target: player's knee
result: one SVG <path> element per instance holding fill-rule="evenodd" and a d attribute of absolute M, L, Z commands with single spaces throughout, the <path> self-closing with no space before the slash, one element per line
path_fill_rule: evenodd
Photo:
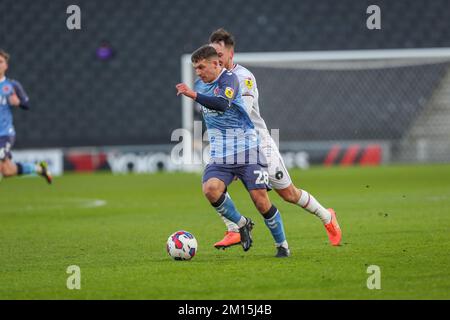
<path fill-rule="evenodd" d="M 212 203 L 217 202 L 224 191 L 223 186 L 219 183 L 215 181 L 207 181 L 207 182 L 203 184 L 203 193 L 208 200 Z"/>

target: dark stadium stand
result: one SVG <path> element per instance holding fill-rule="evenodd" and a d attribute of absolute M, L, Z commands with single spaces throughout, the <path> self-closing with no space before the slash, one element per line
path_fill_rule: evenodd
<path fill-rule="evenodd" d="M 135 144 L 168 143 L 172 130 L 181 126 L 180 99 L 175 94 L 174 86 L 180 79 L 180 56 L 193 50 L 206 42 L 211 31 L 223 26 L 235 34 L 238 42 L 237 50 L 242 52 L 398 48 L 450 47 L 450 4 L 447 0 L 421 1 L 376 1 L 382 11 L 382 31 L 370 31 L 365 28 L 366 7 L 374 1 L 325 1 L 305 0 L 301 1 L 253 0 L 243 1 L 231 0 L 225 2 L 221 12 L 208 1 L 89 0 L 69 1 L 53 1 L 51 7 L 45 0 L 1 0 L 0 5 L 0 46 L 12 54 L 9 76 L 21 80 L 31 98 L 33 110 L 29 112 L 15 112 L 18 148 Z M 344 91 L 339 96 L 331 95 L 312 101 L 301 114 L 305 119 L 314 115 L 314 111 L 319 105 L 324 108 L 316 117 L 320 126 L 331 123 L 326 108 L 342 110 L 341 116 L 319 134 L 310 126 L 303 126 L 301 132 L 282 132 L 281 137 L 300 136 L 312 140 L 332 137 L 349 138 L 399 138 L 410 122 L 409 118 L 400 126 L 385 130 L 385 120 L 419 109 L 418 95 L 427 96 L 441 74 L 442 66 L 437 65 L 423 71 L 429 82 L 421 80 L 421 87 L 408 86 L 402 98 L 393 96 L 392 104 L 386 104 L 382 113 L 370 108 L 391 83 L 398 83 L 409 68 L 400 69 L 381 85 L 372 84 L 376 89 L 372 95 L 364 91 L 366 103 L 360 103 L 361 96 L 349 97 L 345 90 L 354 85 L 351 71 L 344 83 L 339 84 Z M 66 28 L 66 7 L 75 2 L 82 9 L 82 30 L 70 31 Z M 296 77 L 309 79 L 300 86 L 307 100 L 308 85 L 336 86 L 332 81 L 318 84 L 313 73 L 305 71 L 289 71 Z M 95 55 L 96 49 L 104 40 L 109 41 L 117 55 L 109 61 L 99 61 Z M 369 123 L 348 122 L 354 111 L 362 108 L 374 113 L 374 120 Z M 290 118 L 290 113 L 271 114 L 275 109 L 263 109 L 263 115 L 270 119 L 269 126 L 276 127 Z M 271 85 L 262 81 L 260 85 L 266 104 L 276 104 L 276 94 L 271 94 Z M 263 70 L 254 69 L 256 76 Z"/>

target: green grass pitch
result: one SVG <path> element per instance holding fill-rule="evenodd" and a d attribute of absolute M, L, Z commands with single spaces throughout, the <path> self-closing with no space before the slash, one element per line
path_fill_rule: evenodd
<path fill-rule="evenodd" d="M 274 192 L 270 193 L 271 198 L 281 211 L 292 255 L 289 259 L 274 259 L 275 250 L 271 236 L 240 182 L 232 183 L 230 193 L 241 212 L 255 220 L 254 246 L 245 254 L 239 245 L 222 252 L 217 250 L 212 245 L 221 238 L 225 230 L 221 220 L 201 193 L 201 176 L 197 174 L 163 173 L 150 175 L 68 174 L 56 180 L 54 186 L 48 186 L 39 178 L 24 178 L 4 179 L 0 184 L 0 299 L 450 299 L 450 165 L 426 165 L 420 166 L 390 166 L 374 168 L 314 168 L 305 171 L 293 170 L 292 177 L 297 185 L 309 191 L 325 205 L 335 208 L 343 231 L 343 246 L 330 247 L 323 227 L 318 219 L 297 207 L 283 202 Z M 180 229 L 188 230 L 196 236 L 199 246 L 198 254 L 190 261 L 174 261 L 166 254 L 165 243 L 169 235 Z M 67 268 L 72 264 L 81 268 L 81 290 L 70 290 L 66 288 Z M 381 270 L 381 289 L 368 290 L 368 265 L 378 265 Z"/>

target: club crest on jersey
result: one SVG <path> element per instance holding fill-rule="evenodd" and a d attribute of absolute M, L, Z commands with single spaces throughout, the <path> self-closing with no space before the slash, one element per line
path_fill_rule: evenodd
<path fill-rule="evenodd" d="M 2 90 L 3 94 L 5 94 L 6 95 L 11 93 L 12 91 L 12 87 L 9 85 L 7 84 L 3 86 Z"/>
<path fill-rule="evenodd" d="M 230 99 L 233 98 L 234 92 L 235 91 L 231 88 L 230 87 L 226 87 L 225 92 L 226 97 Z"/>
<path fill-rule="evenodd" d="M 216 87 L 213 92 L 215 96 L 218 96 L 220 90 L 219 87 Z"/>
<path fill-rule="evenodd" d="M 245 84 L 249 90 L 250 89 L 253 87 L 253 82 L 251 78 L 247 78 L 246 80 L 245 78 Z"/>
<path fill-rule="evenodd" d="M 277 171 L 275 175 L 275 176 L 277 180 L 281 180 L 283 177 L 284 176 L 282 171 L 278 168 L 277 167 Z"/>

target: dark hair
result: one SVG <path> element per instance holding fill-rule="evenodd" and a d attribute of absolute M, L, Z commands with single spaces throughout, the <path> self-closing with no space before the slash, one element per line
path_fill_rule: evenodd
<path fill-rule="evenodd" d="M 0 56 L 1 56 L 5 59 L 8 64 L 10 57 L 10 56 L 7 52 L 1 49 L 0 50 Z"/>
<path fill-rule="evenodd" d="M 194 51 L 191 56 L 191 61 L 194 63 L 196 63 L 204 59 L 209 59 L 213 57 L 218 57 L 217 53 L 215 49 L 209 45 L 203 45 L 203 46 Z"/>
<path fill-rule="evenodd" d="M 235 40 L 233 35 L 229 32 L 222 28 L 215 30 L 212 34 L 211 34 L 209 39 L 210 43 L 218 43 L 223 41 L 225 46 L 228 47 L 235 47 Z"/>

